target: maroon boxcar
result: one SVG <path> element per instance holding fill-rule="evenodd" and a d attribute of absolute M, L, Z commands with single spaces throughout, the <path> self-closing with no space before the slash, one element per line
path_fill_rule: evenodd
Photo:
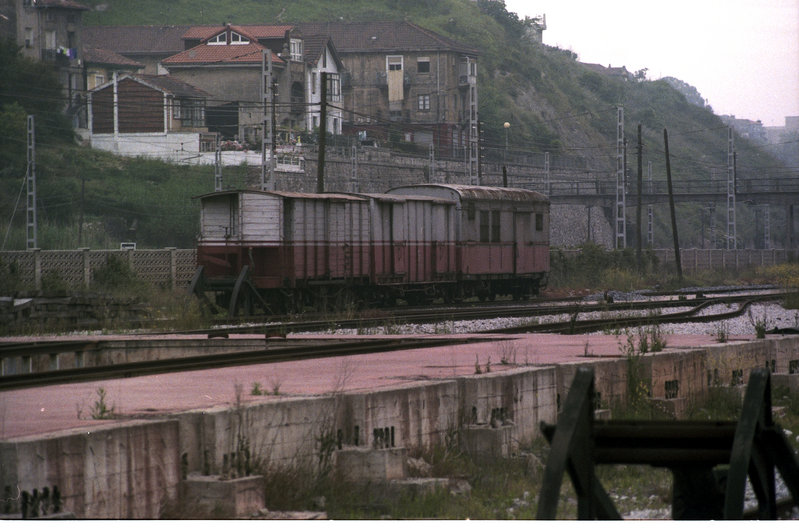
<path fill-rule="evenodd" d="M 544 195 L 526 190 L 455 185 L 432 184 L 398 187 L 386 194 L 307 193 L 241 190 L 210 193 L 201 197 L 201 233 L 198 245 L 199 270 L 192 287 L 197 291 L 221 291 L 221 303 L 227 303 L 231 315 L 241 307 L 249 311 L 256 303 L 271 311 L 300 310 L 308 306 L 319 308 L 343 307 L 352 303 L 390 303 L 399 298 L 418 303 L 436 298 L 455 300 L 471 296 L 492 297 L 497 294 L 532 295 L 545 284 L 549 265 L 549 202 Z"/>
<path fill-rule="evenodd" d="M 549 270 L 549 199 L 541 193 L 522 189 L 446 184 L 420 184 L 393 188 L 388 194 L 428 196 L 454 201 L 457 207 L 456 226 L 456 268 L 461 296 L 477 295 L 482 298 L 498 295 L 535 295 L 546 283 Z"/>

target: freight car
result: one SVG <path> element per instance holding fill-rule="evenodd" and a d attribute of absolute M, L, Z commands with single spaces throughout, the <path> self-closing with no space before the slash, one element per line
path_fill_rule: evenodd
<path fill-rule="evenodd" d="M 549 266 L 549 201 L 544 195 L 529 190 L 437 184 L 396 187 L 384 194 L 348 193 L 308 193 L 242 190 L 216 192 L 201 196 L 201 231 L 198 243 L 198 270 L 191 287 L 199 295 L 214 291 L 217 304 L 226 305 L 230 315 L 260 308 L 267 312 L 300 311 L 308 306 L 317 309 L 342 309 L 353 304 L 384 305 L 403 299 L 412 304 L 440 298 L 450 302 L 474 296 L 484 299 L 498 295 L 531 296 L 545 285 Z"/>

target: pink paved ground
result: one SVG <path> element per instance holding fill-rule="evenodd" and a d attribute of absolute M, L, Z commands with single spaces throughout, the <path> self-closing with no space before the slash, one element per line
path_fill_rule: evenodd
<path fill-rule="evenodd" d="M 501 371 L 513 366 L 500 364 L 502 357 L 515 357 L 516 365 L 546 365 L 590 361 L 620 355 L 620 344 L 627 338 L 605 335 L 569 336 L 536 334 L 515 336 L 511 342 L 501 341 L 333 358 L 235 367 L 62 385 L 0 392 L 0 440 L 75 428 L 87 429 L 116 420 L 89 420 L 92 406 L 97 400 L 96 392 L 101 387 L 105 389 L 108 403 L 123 417 L 158 414 L 233 404 L 236 398 L 236 386 L 240 385 L 242 401 L 273 400 L 288 396 L 318 395 L 343 391 L 360 391 L 409 384 L 422 380 L 437 380 L 474 374 L 476 362 L 484 372 L 489 361 L 492 371 Z M 668 335 L 668 349 L 692 347 L 716 343 L 714 337 L 703 335 Z M 253 396 L 249 394 L 256 381 L 266 393 L 278 389 L 278 396 Z M 97 337 L 106 341 L 123 337 Z M 750 340 L 749 335 L 733 339 Z M 592 354 L 590 358 L 585 356 L 586 351 Z"/>

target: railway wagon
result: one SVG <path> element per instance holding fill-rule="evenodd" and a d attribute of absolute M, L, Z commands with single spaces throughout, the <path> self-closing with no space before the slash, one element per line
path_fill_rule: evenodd
<path fill-rule="evenodd" d="M 217 192 L 201 196 L 201 232 L 198 243 L 198 272 L 191 285 L 195 293 L 216 292 L 216 302 L 228 306 L 229 316 L 243 309 L 246 314 L 259 306 L 266 312 L 298 311 L 308 307 L 319 309 L 341 309 L 354 303 L 391 304 L 400 298 L 415 304 L 438 298 L 456 300 L 472 296 L 483 299 L 510 293 L 517 297 L 535 294 L 545 284 L 549 265 L 549 202 L 544 195 L 526 190 L 438 184 L 399 187 L 385 194 L 311 193 L 241 190 Z"/>
<path fill-rule="evenodd" d="M 399 187 L 389 190 L 388 194 L 429 196 L 455 201 L 457 213 L 455 220 L 457 291 L 454 298 L 477 296 L 481 299 L 492 298 L 498 295 L 512 295 L 517 298 L 535 295 L 546 285 L 549 269 L 549 234 L 550 206 L 548 198 L 540 193 L 523 189 L 447 184 L 419 184 Z"/>
<path fill-rule="evenodd" d="M 354 303 L 391 303 L 400 297 L 419 302 L 424 296 L 434 296 L 436 282 L 455 281 L 455 206 L 453 201 L 435 198 L 378 194 L 362 194 L 271 192 L 238 190 L 213 193 L 201 196 L 201 230 L 198 246 L 199 273 L 192 285 L 194 292 L 218 292 L 217 300 L 228 306 L 231 315 L 242 309 L 247 313 L 258 306 L 270 312 L 301 310 L 306 307 L 318 309 L 340 309 Z"/>
<path fill-rule="evenodd" d="M 438 296 L 444 284 L 453 284 L 457 280 L 456 267 L 456 238 L 455 234 L 456 216 L 455 202 L 451 200 L 426 196 L 379 194 L 358 194 L 369 199 L 372 216 L 372 248 L 374 263 L 373 281 L 379 298 L 388 303 L 400 298 L 416 303 Z"/>
<path fill-rule="evenodd" d="M 315 194 L 275 191 L 238 190 L 212 193 L 201 197 L 201 231 L 198 243 L 198 263 L 202 268 L 202 291 L 221 291 L 224 299 L 228 294 L 233 297 L 227 301 L 232 315 L 240 305 L 247 311 L 257 304 L 270 311 L 285 310 L 334 298 L 341 284 L 366 285 L 370 283 L 370 266 L 371 256 L 369 203 L 364 198 L 343 194 Z"/>

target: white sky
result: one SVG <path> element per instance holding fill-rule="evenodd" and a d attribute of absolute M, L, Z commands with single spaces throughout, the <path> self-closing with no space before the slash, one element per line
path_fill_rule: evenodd
<path fill-rule="evenodd" d="M 508 11 L 517 13 L 520 18 L 545 14 L 548 28 L 543 35 L 544 43 L 573 51 L 581 62 L 625 67 L 632 72 L 648 67 L 648 79 L 672 76 L 696 87 L 718 115 L 732 114 L 739 118 L 761 120 L 765 126 L 782 126 L 785 116 L 799 116 L 799 0 L 589 0 L 504 0 Z"/>

